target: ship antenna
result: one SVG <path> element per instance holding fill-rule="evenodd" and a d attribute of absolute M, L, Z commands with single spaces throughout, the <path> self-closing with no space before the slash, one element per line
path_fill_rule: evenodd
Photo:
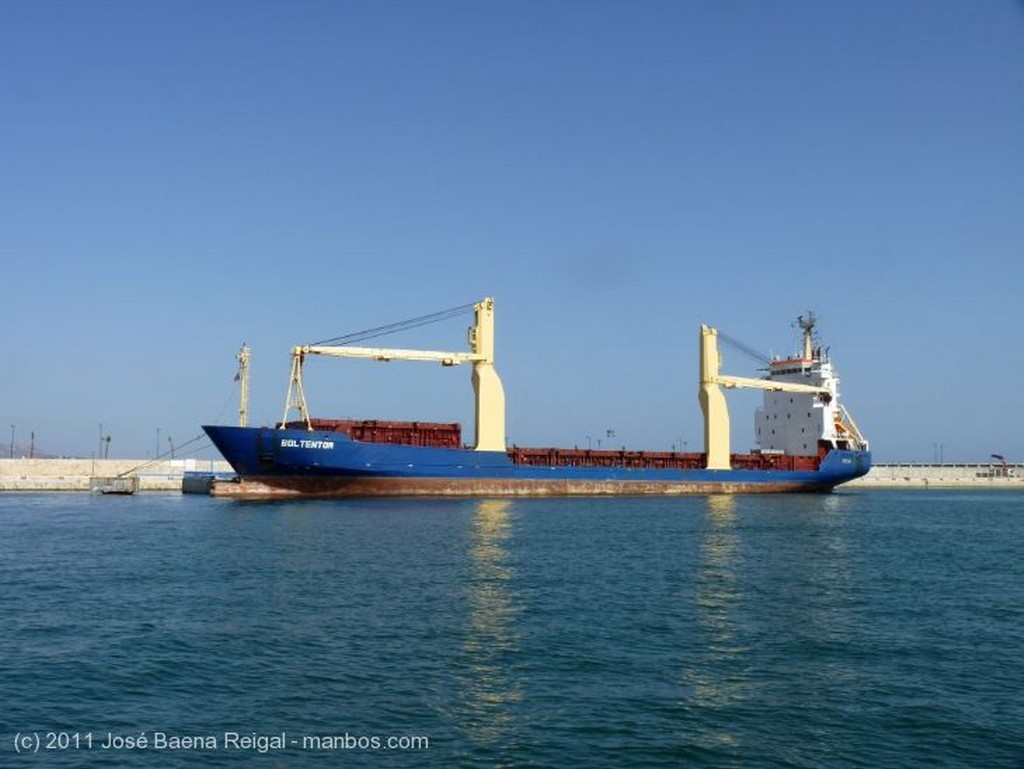
<path fill-rule="evenodd" d="M 808 310 L 805 315 L 798 316 L 796 323 L 802 331 L 803 339 L 803 358 L 809 360 L 813 358 L 813 346 L 814 330 L 817 324 L 817 318 L 815 314 L 812 310 Z"/>

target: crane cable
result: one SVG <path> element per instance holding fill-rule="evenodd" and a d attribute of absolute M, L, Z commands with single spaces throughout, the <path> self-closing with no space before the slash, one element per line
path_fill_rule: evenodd
<path fill-rule="evenodd" d="M 158 463 L 164 460 L 173 451 L 179 451 L 188 447 L 197 442 L 206 438 L 205 434 L 200 434 L 164 453 L 159 455 L 154 460 L 149 460 L 119 473 L 116 477 L 121 478 Z M 211 447 L 213 443 L 207 443 L 193 448 L 197 451 Z"/>
<path fill-rule="evenodd" d="M 471 303 L 422 316 L 388 324 L 316 342 L 311 346 L 335 346 L 348 345 L 370 339 L 392 334 L 445 320 L 466 314 L 474 308 L 476 303 Z"/>
<path fill-rule="evenodd" d="M 767 355 L 720 331 L 719 330 L 718 335 L 720 339 L 728 344 L 735 349 L 765 366 L 771 364 L 771 359 Z"/>

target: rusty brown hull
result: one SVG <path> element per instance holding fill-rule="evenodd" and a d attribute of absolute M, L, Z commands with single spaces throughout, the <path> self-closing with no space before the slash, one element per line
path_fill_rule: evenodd
<path fill-rule="evenodd" d="M 258 479 L 218 480 L 213 483 L 210 494 L 219 497 L 254 499 L 373 497 L 556 497 L 579 496 L 624 496 L 809 492 L 830 491 L 832 484 L 810 485 L 805 482 L 747 482 L 737 481 L 693 482 L 623 481 L 468 479 L 375 477 L 371 478 L 316 478 L 296 476 Z"/>

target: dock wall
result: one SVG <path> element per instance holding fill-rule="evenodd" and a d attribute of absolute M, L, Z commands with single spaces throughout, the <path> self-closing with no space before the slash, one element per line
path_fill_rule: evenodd
<path fill-rule="evenodd" d="M 0 459 L 0 491 L 27 492 L 53 491 L 57 492 L 90 491 L 90 478 L 115 478 L 121 476 L 138 476 L 138 491 L 182 491 L 182 483 L 185 472 L 230 473 L 231 469 L 227 462 L 186 458 L 171 460 L 151 461 L 135 459 Z"/>
<path fill-rule="evenodd" d="M 29 492 L 52 491 L 58 492 L 89 491 L 91 478 L 112 478 L 124 475 L 138 476 L 138 491 L 181 491 L 185 472 L 232 473 L 230 466 L 224 461 L 192 459 L 165 460 L 156 462 L 134 459 L 0 459 L 0 491 Z M 866 476 L 845 484 L 842 488 L 961 488 L 1024 489 L 1024 465 L 894 463 L 890 464 L 876 464 Z"/>
<path fill-rule="evenodd" d="M 979 488 L 1024 489 L 1024 465 L 1005 465 L 958 463 L 931 464 L 915 463 L 895 463 L 891 464 L 875 464 L 866 476 L 844 484 L 842 488 Z"/>

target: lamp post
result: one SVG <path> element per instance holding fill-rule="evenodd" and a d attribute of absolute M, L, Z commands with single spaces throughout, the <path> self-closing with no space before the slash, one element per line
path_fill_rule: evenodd
<path fill-rule="evenodd" d="M 11 426 L 11 431 L 10 454 L 10 458 L 13 459 L 14 455 L 14 444 L 15 426 L 13 423 Z"/>
<path fill-rule="evenodd" d="M 156 452 L 153 459 L 159 459 L 160 455 L 160 434 L 161 430 L 158 426 L 156 429 Z"/>

